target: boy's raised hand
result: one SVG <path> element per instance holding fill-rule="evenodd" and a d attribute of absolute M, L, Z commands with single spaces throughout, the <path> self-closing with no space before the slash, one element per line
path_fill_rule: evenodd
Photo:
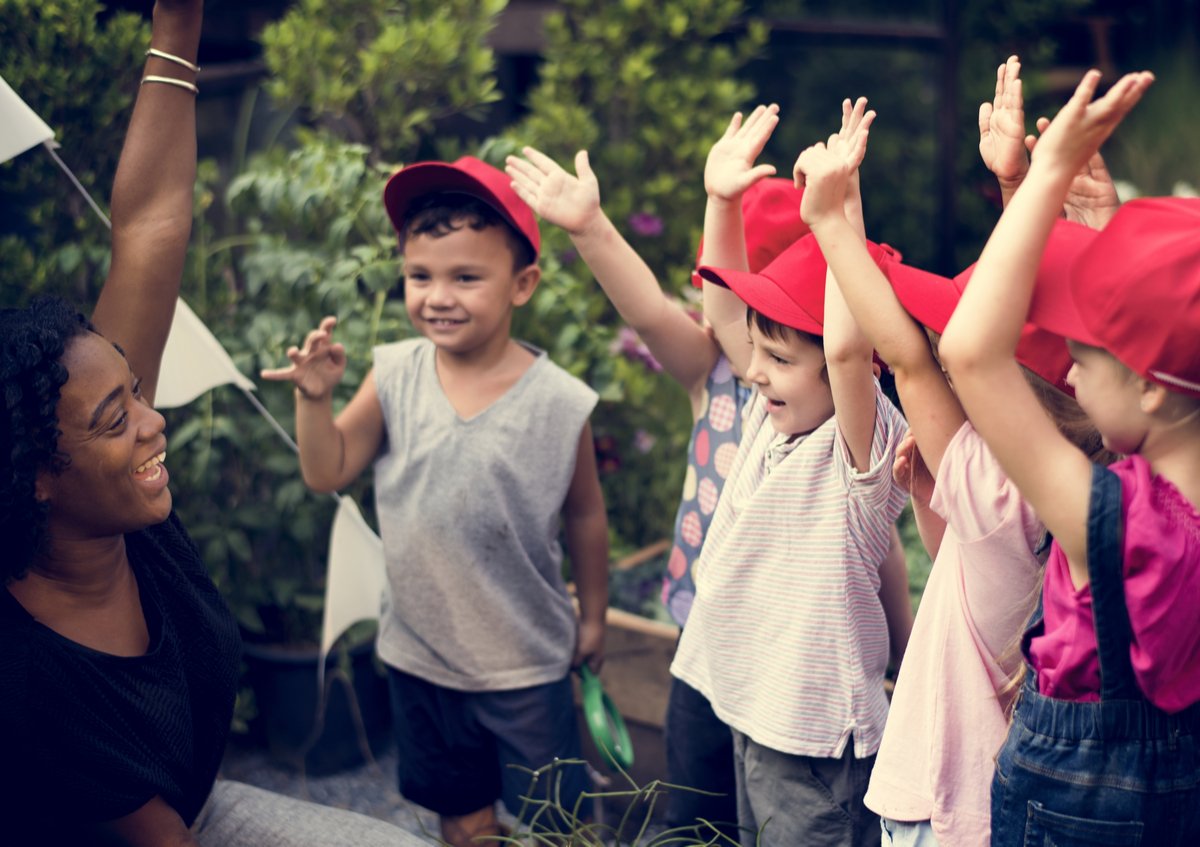
<path fill-rule="evenodd" d="M 754 165 L 778 123 L 779 106 L 772 104 L 757 106 L 744 121 L 740 112 L 734 114 L 724 134 L 712 147 L 705 164 L 704 177 L 705 188 L 709 197 L 726 201 L 737 200 L 753 183 L 777 173 L 774 165 Z"/>
<path fill-rule="evenodd" d="M 983 162 L 997 178 L 1003 191 L 1010 195 L 1021 182 L 1029 168 L 1029 160 L 1026 148 L 1022 85 L 1019 58 L 1014 55 L 998 67 L 994 98 L 991 103 L 985 102 L 980 105 L 978 119 L 980 136 L 979 149 Z"/>
<path fill-rule="evenodd" d="M 344 345 L 332 342 L 332 333 L 338 318 L 328 316 L 323 318 L 318 328 L 310 332 L 306 338 L 303 349 L 292 347 L 286 353 L 292 364 L 285 368 L 261 370 L 260 377 L 270 381 L 291 381 L 303 397 L 310 400 L 323 400 L 331 396 L 333 389 L 340 381 L 345 371 L 346 361 Z"/>
<path fill-rule="evenodd" d="M 1124 117 L 1141 98 L 1154 80 L 1153 74 L 1145 71 L 1126 74 L 1102 97 L 1093 100 L 1102 74 L 1097 70 L 1090 70 L 1084 76 L 1072 97 L 1048 125 L 1034 147 L 1032 158 L 1034 167 L 1051 169 L 1060 178 L 1072 179 L 1084 168 Z"/>
<path fill-rule="evenodd" d="M 802 220 L 814 229 L 822 220 L 843 215 L 848 189 L 865 155 L 869 129 L 875 117 L 875 111 L 865 111 L 866 98 L 860 98 L 852 108 L 849 100 L 843 101 L 843 123 L 841 132 L 831 135 L 827 144 L 818 143 L 802 152 L 795 163 L 793 174 L 796 186 L 805 188 L 800 210 Z"/>
<path fill-rule="evenodd" d="M 512 180 L 512 188 L 540 217 L 573 235 L 581 232 L 595 220 L 600 210 L 600 199 L 598 181 L 590 166 L 587 151 L 579 151 L 575 158 L 576 176 L 572 176 L 549 157 L 532 147 L 524 147 L 522 151 L 525 158 L 507 156 L 505 170 Z"/>
<path fill-rule="evenodd" d="M 1100 153 L 1096 152 L 1071 181 L 1064 203 L 1064 211 L 1067 219 L 1098 230 L 1103 229 L 1119 208 L 1120 201 L 1115 184 Z M 1051 122 L 1048 118 L 1039 117 L 1036 124 L 1039 133 L 1044 132 Z M 1026 137 L 1026 144 L 1031 153 L 1036 147 L 1037 137 L 1032 134 Z"/>

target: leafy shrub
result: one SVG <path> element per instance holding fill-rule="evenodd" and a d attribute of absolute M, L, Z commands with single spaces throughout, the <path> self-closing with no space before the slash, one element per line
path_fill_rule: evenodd
<path fill-rule="evenodd" d="M 300 0 L 283 19 L 263 30 L 264 57 L 272 76 L 266 88 L 275 98 L 302 104 L 313 117 L 334 128 L 345 139 L 365 144 L 380 158 L 403 161 L 409 158 L 420 138 L 430 133 L 435 121 L 453 115 L 480 116 L 482 106 L 500 99 L 494 75 L 494 55 L 483 42 L 508 0 Z"/>
<path fill-rule="evenodd" d="M 141 72 L 143 51 L 149 44 L 149 29 L 137 14 L 117 13 L 101 24 L 96 17 L 103 6 L 96 0 L 0 0 L 0 74 L 27 104 L 55 131 L 62 157 L 86 186 L 111 186 L 132 99 Z M 0 167 L 0 266 L 14 283 L 0 291 L 0 305 L 11 306 L 38 292 L 58 294 L 81 304 L 94 303 L 109 264 L 109 238 L 107 230 L 45 152 L 35 149 Z"/>

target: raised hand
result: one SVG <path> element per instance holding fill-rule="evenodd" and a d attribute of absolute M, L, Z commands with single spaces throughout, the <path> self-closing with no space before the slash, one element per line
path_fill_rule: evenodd
<path fill-rule="evenodd" d="M 318 328 L 307 335 L 303 349 L 292 347 L 286 353 L 292 364 L 285 368 L 261 370 L 260 377 L 272 381 L 292 381 L 303 397 L 310 400 L 323 400 L 331 396 L 333 389 L 340 381 L 345 371 L 346 361 L 344 345 L 332 342 L 332 332 L 337 322 L 336 317 L 328 316 L 323 318 Z"/>
<path fill-rule="evenodd" d="M 704 172 L 705 189 L 709 197 L 727 201 L 737 200 L 752 185 L 760 179 L 774 175 L 777 171 L 773 165 L 754 165 L 778 122 L 778 106 L 774 104 L 768 106 L 758 105 L 744 122 L 740 112 L 734 114 L 724 134 L 710 149 Z"/>
<path fill-rule="evenodd" d="M 598 181 L 590 166 L 587 151 L 579 151 L 575 158 L 576 176 L 572 176 L 550 158 L 532 147 L 525 147 L 522 151 L 525 158 L 507 156 L 505 170 L 512 180 L 513 189 L 540 217 L 574 235 L 581 232 L 596 219 L 600 211 L 600 199 Z"/>
<path fill-rule="evenodd" d="M 867 111 L 867 97 L 860 97 L 854 103 L 848 98 L 844 99 L 842 105 L 842 119 L 840 131 L 832 137 L 828 145 L 831 150 L 844 157 L 856 178 L 858 169 L 865 157 L 867 135 L 876 115 L 873 110 Z"/>
<path fill-rule="evenodd" d="M 1019 58 L 1014 55 L 998 67 L 993 103 L 984 102 L 979 107 L 978 120 L 980 136 L 979 149 L 983 162 L 997 178 L 1003 191 L 1012 192 L 1021 182 L 1029 168 L 1029 160 L 1026 148 L 1022 85 Z"/>
<path fill-rule="evenodd" d="M 806 187 L 801 204 L 801 217 L 811 228 L 829 216 L 844 214 L 845 204 L 852 180 L 864 157 L 870 127 L 875 117 L 874 111 L 865 112 L 866 98 L 860 98 L 852 108 L 848 99 L 843 102 L 843 119 L 841 131 L 831 136 L 827 144 L 818 143 L 802 152 L 795 163 L 793 175 L 797 187 Z"/>
<path fill-rule="evenodd" d="M 1073 177 L 1083 169 L 1124 117 L 1141 98 L 1155 79 L 1151 72 L 1126 73 L 1103 97 L 1093 100 L 1102 74 L 1097 70 L 1090 70 L 1084 76 L 1072 97 L 1048 125 L 1035 146 L 1032 157 L 1034 166 L 1048 167 Z"/>
<path fill-rule="evenodd" d="M 1064 202 L 1064 211 L 1067 219 L 1098 230 L 1104 228 L 1120 207 L 1120 202 L 1114 182 L 1101 155 L 1098 151 L 1088 161 L 1072 180 Z M 1044 132 L 1050 122 L 1048 118 L 1040 117 L 1036 124 L 1039 133 Z M 1037 141 L 1035 134 L 1026 137 L 1026 144 L 1031 153 L 1035 149 Z"/>

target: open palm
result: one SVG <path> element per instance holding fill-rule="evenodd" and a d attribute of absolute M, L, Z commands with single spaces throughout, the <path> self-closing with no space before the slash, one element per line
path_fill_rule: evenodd
<path fill-rule="evenodd" d="M 778 123 L 778 105 L 758 106 L 743 123 L 741 112 L 734 114 L 723 136 L 713 145 L 707 158 L 704 173 L 705 188 L 709 196 L 727 200 L 739 198 L 749 187 L 759 180 L 773 175 L 777 170 L 772 165 L 754 165 Z"/>
<path fill-rule="evenodd" d="M 1020 78 L 1020 62 L 1016 56 L 1011 56 L 1005 63 L 999 66 L 993 102 L 981 104 L 978 121 L 980 134 L 979 151 L 984 164 L 1003 182 L 1016 183 L 1023 178 L 1029 167 L 1029 158 L 1026 150 L 1022 82 Z"/>
<path fill-rule="evenodd" d="M 601 208 L 598 181 L 589 164 L 587 151 L 580 151 L 576 156 L 575 163 L 577 176 L 571 175 L 550 158 L 532 147 L 525 147 L 522 152 L 525 158 L 511 156 L 506 159 L 506 171 L 512 180 L 514 190 L 541 218 L 571 233 L 579 233 L 594 219 Z"/>

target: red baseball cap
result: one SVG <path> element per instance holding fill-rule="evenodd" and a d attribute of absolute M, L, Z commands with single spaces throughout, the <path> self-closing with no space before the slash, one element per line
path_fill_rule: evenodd
<path fill-rule="evenodd" d="M 536 258 L 540 253 L 540 234 L 534 212 L 512 189 L 511 180 L 504 172 L 474 157 L 465 156 L 452 163 L 434 161 L 417 163 L 404 167 L 389 178 L 384 191 L 384 204 L 395 229 L 399 233 L 412 202 L 424 195 L 437 192 L 468 194 L 484 202 L 490 206 L 530 243 Z"/>
<path fill-rule="evenodd" d="M 1052 319 L 1049 325 L 1036 319 L 1040 315 L 1054 316 L 1074 311 L 1074 306 L 1065 295 L 1071 267 L 1095 239 L 1098 233 L 1085 226 L 1064 220 L 1057 220 L 1051 233 L 1038 269 L 1029 319 L 1022 329 L 1016 352 L 1018 362 L 1064 392 L 1074 394 L 1065 379 L 1072 363 L 1062 333 L 1056 326 L 1057 322 Z M 901 304 L 918 322 L 938 333 L 943 332 L 975 269 L 973 264 L 952 279 L 897 265 L 885 265 L 884 269 Z"/>
<path fill-rule="evenodd" d="M 1032 315 L 1043 327 L 1053 321 L 1056 331 L 1071 339 L 1105 349 L 1136 373 L 1173 391 L 1200 397 L 1200 198 L 1144 198 L 1124 204 L 1102 232 L 1097 234 L 1089 250 L 1074 263 L 1069 277 L 1069 298 L 1073 307 L 1051 315 L 1052 321 Z"/>
<path fill-rule="evenodd" d="M 795 188 L 792 180 L 775 177 L 760 180 L 747 189 L 742 198 L 743 221 L 749 269 L 756 273 L 762 270 L 788 247 L 810 231 L 800 217 L 799 211 L 804 189 Z M 694 271 L 691 281 L 695 287 L 702 287 L 702 277 Z M 697 253 L 697 265 L 703 250 L 702 238 Z"/>
<path fill-rule="evenodd" d="M 823 319 L 827 264 L 815 237 L 810 233 L 795 241 L 758 273 L 723 269 L 705 266 L 696 272 L 704 279 L 729 288 L 752 309 L 786 326 L 816 335 L 823 335 Z M 877 264 L 888 260 L 895 252 L 889 247 L 868 242 L 868 249 Z"/>

